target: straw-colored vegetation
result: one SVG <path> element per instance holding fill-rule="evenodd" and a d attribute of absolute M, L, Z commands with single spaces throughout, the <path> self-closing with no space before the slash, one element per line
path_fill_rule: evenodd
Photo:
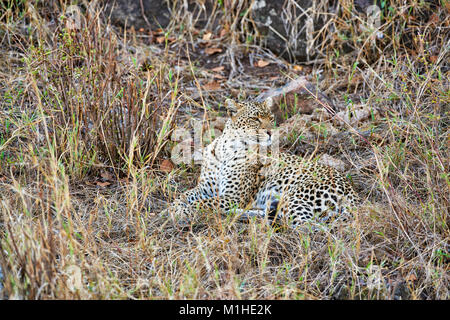
<path fill-rule="evenodd" d="M 79 28 L 63 16 L 69 1 L 8 1 L 0 2 L 0 275 L 0 297 L 31 299 L 180 299 L 184 298 L 203 299 L 449 299 L 449 231 L 450 177 L 449 98 L 450 1 L 382 1 L 382 19 L 377 31 L 361 27 L 365 15 L 356 11 L 351 0 L 340 0 L 328 23 L 314 35 L 314 59 L 307 64 L 289 62 L 261 48 L 261 39 L 248 11 L 252 0 L 218 0 L 209 16 L 220 23 L 206 23 L 203 28 L 195 28 L 195 16 L 184 10 L 181 1 L 173 1 L 173 20 L 165 30 L 138 30 L 111 26 L 99 7 L 78 3 L 82 16 Z M 184 230 L 157 214 L 180 193 L 194 185 L 200 166 L 168 162 L 176 142 L 171 138 L 174 128 L 193 129 L 193 122 L 201 123 L 206 133 L 216 117 L 225 115 L 221 106 L 227 97 L 247 100 L 270 88 L 279 87 L 301 75 L 309 76 L 334 102 L 345 122 L 320 116 L 319 110 L 310 115 L 298 113 L 306 105 L 323 108 L 313 97 L 295 95 L 288 108 L 281 104 L 282 117 L 291 128 L 282 139 L 284 151 L 313 158 L 325 155 L 343 164 L 363 201 L 351 220 L 317 232 L 306 227 L 298 232 L 285 228 L 274 228 L 260 221 L 238 222 L 230 216 L 214 215 L 194 219 Z M 326 10 L 327 1 L 315 10 Z"/>

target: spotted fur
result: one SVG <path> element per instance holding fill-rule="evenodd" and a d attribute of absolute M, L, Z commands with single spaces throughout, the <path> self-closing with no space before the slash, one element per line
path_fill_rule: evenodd
<path fill-rule="evenodd" d="M 262 163 L 261 150 L 271 144 L 270 132 L 262 130 L 273 126 L 274 117 L 271 111 L 272 98 L 262 103 L 236 103 L 228 99 L 226 105 L 231 117 L 227 122 L 222 135 L 216 139 L 206 148 L 197 187 L 186 192 L 167 209 L 174 219 L 185 219 L 200 209 L 201 211 L 238 212 L 243 218 L 258 217 L 267 217 L 269 221 L 282 220 L 294 227 L 303 222 L 315 218 L 324 222 L 334 216 L 346 216 L 349 209 L 357 204 L 357 197 L 349 181 L 337 169 L 314 162 L 309 162 L 297 156 L 282 153 L 269 157 L 267 163 Z"/>
<path fill-rule="evenodd" d="M 308 220 L 312 220 L 325 222 L 333 218 L 348 218 L 349 208 L 357 206 L 357 196 L 347 178 L 334 168 L 315 162 L 306 161 L 296 155 L 282 154 L 272 157 L 268 166 L 264 168 L 265 174 L 261 181 L 250 210 L 241 211 L 242 216 L 247 217 L 258 216 L 263 217 L 267 216 L 269 221 L 282 221 L 294 227 Z"/>
<path fill-rule="evenodd" d="M 182 220 L 191 217 L 198 209 L 205 211 L 218 210 L 222 212 L 228 212 L 234 208 L 244 208 L 252 199 L 259 184 L 259 171 L 262 166 L 260 154 L 260 149 L 265 148 L 271 144 L 271 138 L 270 131 L 266 130 L 274 126 L 274 117 L 270 109 L 272 105 L 271 98 L 262 103 L 237 103 L 228 99 L 225 104 L 230 118 L 226 123 L 222 135 L 217 138 L 204 150 L 201 171 L 197 186 L 186 192 L 173 203 L 167 210 L 175 220 Z"/>

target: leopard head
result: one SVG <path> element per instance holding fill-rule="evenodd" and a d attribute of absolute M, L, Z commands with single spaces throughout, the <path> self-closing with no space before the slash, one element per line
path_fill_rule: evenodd
<path fill-rule="evenodd" d="M 274 116 L 271 110 L 273 103 L 272 98 L 269 98 L 263 102 L 236 102 L 230 99 L 227 99 L 225 104 L 230 118 L 225 125 L 224 134 L 232 139 L 228 144 L 233 144 L 233 148 L 237 151 L 246 150 L 247 146 L 255 146 L 266 147 L 272 144 L 271 130 L 274 126 Z"/>
<path fill-rule="evenodd" d="M 225 103 L 229 116 L 231 117 L 230 126 L 236 129 L 251 129 L 255 130 L 264 129 L 271 129 L 274 125 L 274 116 L 271 110 L 273 103 L 272 98 L 269 98 L 263 102 L 236 102 L 228 98 Z"/>

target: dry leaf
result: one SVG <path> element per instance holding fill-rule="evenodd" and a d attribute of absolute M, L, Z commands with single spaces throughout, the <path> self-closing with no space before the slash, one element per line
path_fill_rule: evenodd
<path fill-rule="evenodd" d="M 211 55 L 217 53 L 222 52 L 222 49 L 220 48 L 206 48 L 205 51 L 206 54 Z"/>
<path fill-rule="evenodd" d="M 334 158 L 331 156 L 327 154 L 323 154 L 318 161 L 320 163 L 334 168 L 341 172 L 345 171 L 346 167 L 345 163 L 342 160 Z"/>
<path fill-rule="evenodd" d="M 428 23 L 435 24 L 439 23 L 439 15 L 435 13 L 433 13 L 430 18 L 428 22 Z"/>
<path fill-rule="evenodd" d="M 438 60 L 438 56 L 436 55 L 432 56 L 429 57 L 430 62 L 434 64 Z"/>
<path fill-rule="evenodd" d="M 204 34 L 202 38 L 203 40 L 208 41 L 211 39 L 212 35 L 212 33 L 210 32 L 208 32 Z"/>
<path fill-rule="evenodd" d="M 170 173 L 174 167 L 174 166 L 170 160 L 166 159 L 162 161 L 160 165 L 160 170 L 164 172 Z"/>
<path fill-rule="evenodd" d="M 417 278 L 415 274 L 413 273 L 409 274 L 405 279 L 407 281 L 413 281 L 417 280 Z"/>
<path fill-rule="evenodd" d="M 111 182 L 106 181 L 106 182 L 97 181 L 96 184 L 97 185 L 103 187 L 107 187 L 105 186 L 111 185 Z"/>
<path fill-rule="evenodd" d="M 277 76 L 273 76 L 269 78 L 270 81 L 274 81 L 279 79 L 279 77 Z"/>
<path fill-rule="evenodd" d="M 113 181 L 115 180 L 113 175 L 109 172 L 108 171 L 104 171 L 102 172 L 101 172 L 100 176 L 105 180 Z"/>
<path fill-rule="evenodd" d="M 219 90 L 221 87 L 219 82 L 217 81 L 212 81 L 210 82 L 209 82 L 204 85 L 203 84 L 203 89 L 208 91 L 212 91 Z"/>
<path fill-rule="evenodd" d="M 266 66 L 270 64 L 271 63 L 267 61 L 260 59 L 262 60 L 258 60 L 256 64 L 256 66 L 261 68 Z"/>
<path fill-rule="evenodd" d="M 226 29 L 222 29 L 219 34 L 220 37 L 224 37 L 227 33 L 227 30 Z"/>
<path fill-rule="evenodd" d="M 211 71 L 216 72 L 220 72 L 224 70 L 224 66 L 219 66 L 217 67 L 216 67 L 212 69 L 211 70 Z"/>

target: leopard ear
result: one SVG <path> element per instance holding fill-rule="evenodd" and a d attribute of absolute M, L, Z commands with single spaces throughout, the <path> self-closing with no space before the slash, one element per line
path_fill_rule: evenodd
<path fill-rule="evenodd" d="M 264 104 L 265 104 L 267 108 L 271 109 L 273 105 L 273 101 L 272 97 L 268 97 L 264 102 Z"/>
<path fill-rule="evenodd" d="M 238 106 L 235 102 L 234 100 L 230 99 L 226 99 L 225 104 L 225 106 L 227 110 L 228 115 L 231 117 L 235 115 L 238 111 L 239 107 Z"/>

